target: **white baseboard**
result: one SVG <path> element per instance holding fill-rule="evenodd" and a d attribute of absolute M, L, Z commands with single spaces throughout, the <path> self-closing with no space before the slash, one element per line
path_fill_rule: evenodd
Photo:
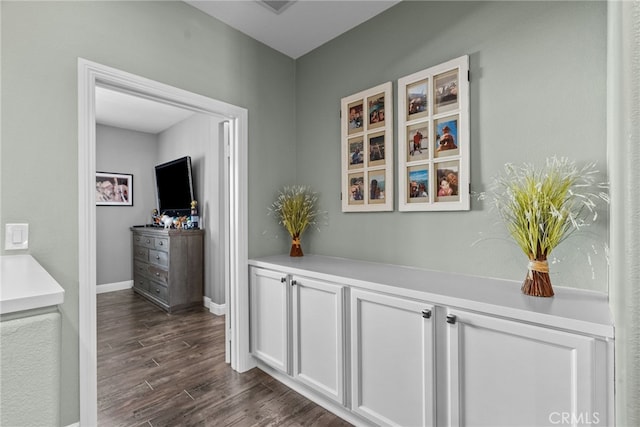
<path fill-rule="evenodd" d="M 204 306 L 209 309 L 212 314 L 220 316 L 226 314 L 226 304 L 217 304 L 213 302 L 210 298 L 205 296 L 204 299 Z"/>
<path fill-rule="evenodd" d="M 133 287 L 133 280 L 128 280 L 130 281 L 126 281 L 106 284 L 98 285 L 96 287 L 96 294 L 111 292 L 122 290 L 129 289 Z"/>
<path fill-rule="evenodd" d="M 80 427 L 80 423 L 79 422 L 75 422 L 77 423 L 74 423 L 70 425 L 66 426 L 67 427 Z"/>

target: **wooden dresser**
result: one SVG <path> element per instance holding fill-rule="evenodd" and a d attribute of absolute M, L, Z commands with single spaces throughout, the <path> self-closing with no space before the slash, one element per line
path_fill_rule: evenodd
<path fill-rule="evenodd" d="M 204 269 L 203 247 L 204 239 L 204 230 L 185 230 L 167 229 L 145 226 L 132 226 L 133 251 L 134 291 L 166 310 L 171 312 L 191 306 L 203 304 Z"/>

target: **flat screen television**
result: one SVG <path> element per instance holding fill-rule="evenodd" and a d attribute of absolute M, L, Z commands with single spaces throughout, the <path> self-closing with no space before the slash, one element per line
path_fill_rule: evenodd
<path fill-rule="evenodd" d="M 188 155 L 181 158 L 155 166 L 155 172 L 157 192 L 158 210 L 160 214 L 166 214 L 170 216 L 184 216 L 190 214 L 191 203 L 194 199 L 191 159 Z"/>

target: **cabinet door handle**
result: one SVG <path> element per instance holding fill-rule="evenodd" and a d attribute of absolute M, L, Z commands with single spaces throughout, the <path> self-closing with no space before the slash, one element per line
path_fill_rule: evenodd
<path fill-rule="evenodd" d="M 452 314 L 448 314 L 446 317 L 446 322 L 450 324 L 455 324 L 457 320 L 457 318 L 456 316 Z"/>
<path fill-rule="evenodd" d="M 282 277 L 281 279 L 281 283 L 285 283 L 286 281 L 286 277 Z"/>
<path fill-rule="evenodd" d="M 297 285 L 297 281 L 295 280 L 291 280 L 291 286 L 293 286 Z"/>
<path fill-rule="evenodd" d="M 429 309 L 426 309 L 422 310 L 422 317 L 426 319 L 430 319 L 432 314 L 432 311 Z"/>

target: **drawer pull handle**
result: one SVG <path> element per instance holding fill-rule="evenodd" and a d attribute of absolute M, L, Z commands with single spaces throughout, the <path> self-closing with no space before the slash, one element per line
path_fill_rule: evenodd
<path fill-rule="evenodd" d="M 161 246 L 165 245 L 164 244 L 163 241 L 160 241 L 159 244 Z"/>
<path fill-rule="evenodd" d="M 158 293 L 160 293 L 160 289 L 158 288 L 155 289 L 156 293 L 160 294 Z"/>
<path fill-rule="evenodd" d="M 431 310 L 429 309 L 426 309 L 422 310 L 422 317 L 426 319 L 430 319 L 432 314 Z"/>
<path fill-rule="evenodd" d="M 457 318 L 456 316 L 452 314 L 448 314 L 446 317 L 446 322 L 450 324 L 455 324 L 457 320 Z"/>
<path fill-rule="evenodd" d="M 160 256 L 158 254 L 156 257 L 157 260 L 160 260 Z"/>
<path fill-rule="evenodd" d="M 146 239 L 148 240 L 145 242 L 149 244 L 151 242 L 150 239 Z"/>

